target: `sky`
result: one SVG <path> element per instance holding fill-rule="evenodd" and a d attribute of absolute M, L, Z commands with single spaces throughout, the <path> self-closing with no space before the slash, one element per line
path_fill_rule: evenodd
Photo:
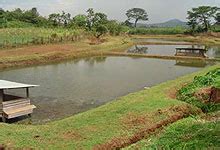
<path fill-rule="evenodd" d="M 0 0 L 0 8 L 7 10 L 12 10 L 16 8 L 29 9 L 36 6 L 41 15 L 47 16 L 51 13 L 64 11 L 71 13 L 73 17 L 78 14 L 85 14 L 85 11 L 89 8 L 94 8 L 94 10 L 98 12 L 102 12 L 108 15 L 109 19 L 112 19 L 122 21 L 126 21 L 126 16 L 125 14 L 128 9 L 136 7 L 145 9 L 149 15 L 149 19 L 148 23 L 158 23 L 167 21 L 171 19 L 179 19 L 186 22 L 187 11 L 194 7 L 197 7 L 203 5 L 217 6 L 220 7 L 220 0 Z"/>

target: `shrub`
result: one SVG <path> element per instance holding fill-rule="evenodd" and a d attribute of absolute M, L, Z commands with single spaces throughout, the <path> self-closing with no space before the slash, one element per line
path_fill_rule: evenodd
<path fill-rule="evenodd" d="M 209 72 L 206 75 L 202 76 L 196 76 L 193 81 L 193 82 L 183 87 L 178 91 L 177 96 L 178 99 L 194 105 L 200 108 L 205 112 L 209 112 L 211 111 L 218 110 L 220 107 L 220 105 L 218 104 L 208 103 L 204 103 L 200 100 L 194 96 L 196 91 L 202 88 L 212 86 L 219 86 L 220 84 L 220 68 Z"/>

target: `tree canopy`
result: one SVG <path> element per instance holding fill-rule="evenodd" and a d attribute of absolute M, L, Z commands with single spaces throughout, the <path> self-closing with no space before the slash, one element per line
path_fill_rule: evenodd
<path fill-rule="evenodd" d="M 137 23 L 139 20 L 146 21 L 148 20 L 148 15 L 146 11 L 144 9 L 140 8 L 131 8 L 133 9 L 129 9 L 126 13 L 127 18 L 128 16 L 128 20 L 126 21 L 134 20 L 134 25 L 136 28 L 137 24 Z"/>
<path fill-rule="evenodd" d="M 218 13 L 217 13 L 215 18 L 217 26 L 218 25 L 220 25 L 220 12 Z"/>
<path fill-rule="evenodd" d="M 212 24 L 212 22 L 216 16 L 216 15 L 219 10 L 219 8 L 217 7 L 205 6 L 201 6 L 197 8 L 192 8 L 192 10 L 187 12 L 188 14 L 188 18 L 187 16 L 188 22 L 188 24 L 192 29 L 194 31 L 197 29 L 195 28 L 199 29 L 203 29 L 201 30 L 207 32 L 210 28 Z"/>

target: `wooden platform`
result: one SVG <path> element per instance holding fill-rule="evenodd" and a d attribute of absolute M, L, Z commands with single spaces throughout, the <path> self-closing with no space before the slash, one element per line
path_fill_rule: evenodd
<path fill-rule="evenodd" d="M 30 104 L 30 99 L 16 99 L 18 100 L 7 101 L 2 103 L 3 113 L 3 117 L 7 118 L 8 119 L 9 119 L 25 115 L 29 115 L 29 114 L 33 113 L 33 109 L 37 108 L 35 106 Z"/>
<path fill-rule="evenodd" d="M 208 51 L 206 49 L 196 48 L 176 48 L 176 52 L 175 56 L 186 56 L 197 57 L 201 57 L 205 58 L 206 57 L 205 53 Z"/>

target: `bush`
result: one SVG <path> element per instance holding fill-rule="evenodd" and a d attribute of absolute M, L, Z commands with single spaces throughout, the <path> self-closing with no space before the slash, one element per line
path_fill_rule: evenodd
<path fill-rule="evenodd" d="M 202 88 L 212 86 L 219 86 L 220 84 L 220 68 L 212 71 L 203 76 L 196 76 L 193 81 L 193 82 L 183 87 L 178 91 L 177 96 L 178 99 L 194 105 L 202 109 L 204 112 L 208 112 L 218 110 L 220 107 L 220 105 L 218 104 L 208 103 L 204 103 L 200 100 L 195 97 L 194 94 L 196 91 Z"/>
<path fill-rule="evenodd" d="M 95 28 L 95 34 L 96 38 L 101 38 L 99 37 L 107 33 L 108 31 L 107 27 L 105 25 L 99 24 L 101 25 L 97 25 Z"/>

